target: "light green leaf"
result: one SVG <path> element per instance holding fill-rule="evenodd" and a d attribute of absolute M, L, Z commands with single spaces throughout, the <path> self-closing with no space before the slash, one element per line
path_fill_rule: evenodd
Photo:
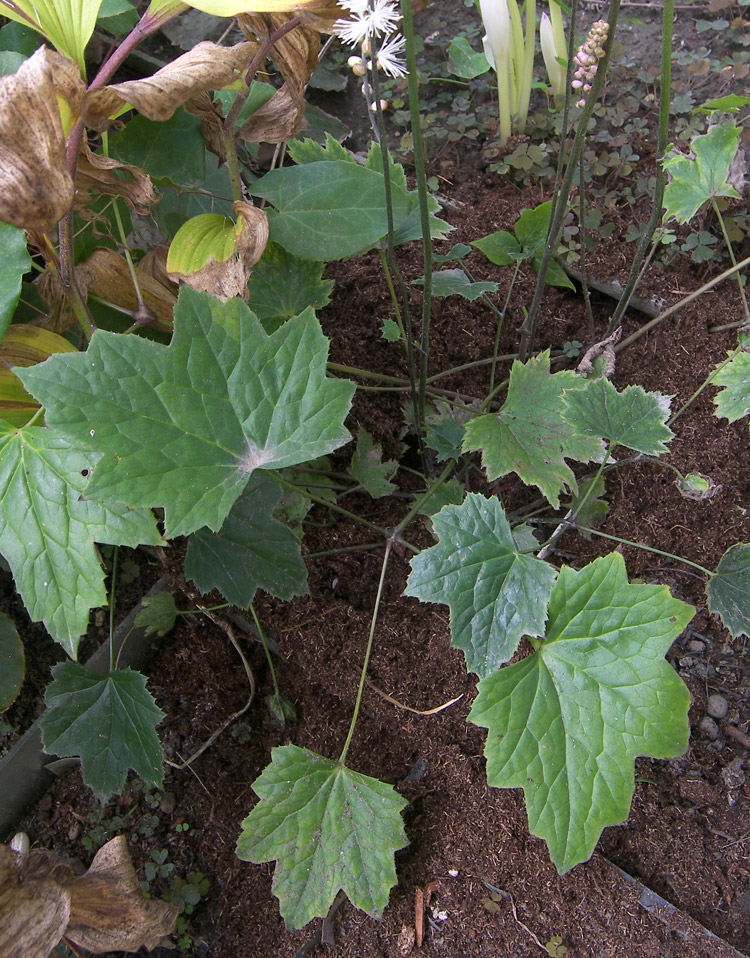
<path fill-rule="evenodd" d="M 163 784 L 164 772 L 162 750 L 154 727 L 165 717 L 146 688 L 146 679 L 141 673 L 127 669 L 100 675 L 75 662 L 67 661 L 52 667 L 53 680 L 45 692 L 46 710 L 39 721 L 45 752 L 62 757 L 80 756 L 84 781 L 102 803 L 114 793 L 121 793 L 129 768 L 133 769 L 144 782 L 159 787 Z"/>
<path fill-rule="evenodd" d="M 713 399 L 716 406 L 715 415 L 720 418 L 727 418 L 729 422 L 734 422 L 750 414 L 750 352 L 743 351 L 736 354 L 726 366 L 714 375 L 711 381 L 712 385 L 726 387 Z"/>
<path fill-rule="evenodd" d="M 731 164 L 738 149 L 739 128 L 730 123 L 713 126 L 705 135 L 696 137 L 691 144 L 694 156 L 690 158 L 675 152 L 668 153 L 663 162 L 664 167 L 672 178 L 664 191 L 664 222 L 674 216 L 680 224 L 688 222 L 704 204 L 713 198 L 721 196 L 738 197 L 736 189 L 727 182 Z"/>
<path fill-rule="evenodd" d="M 471 245 L 479 249 L 491 263 L 500 266 L 506 266 L 513 262 L 520 262 L 534 254 L 529 251 L 523 250 L 520 244 L 512 234 L 506 231 L 498 231 L 471 243 Z"/>
<path fill-rule="evenodd" d="M 496 787 L 524 789 L 531 833 L 546 840 L 551 858 L 561 874 L 590 857 L 603 828 L 626 820 L 634 787 L 634 757 L 668 758 L 681 754 L 688 746 L 690 694 L 664 657 L 671 644 L 692 618 L 695 609 L 672 597 L 666 587 L 629 584 L 621 555 L 615 553 L 588 564 L 580 572 L 563 567 L 550 599 L 546 640 L 532 641 L 536 653 L 482 680 L 468 720 L 489 730 L 485 749 L 488 783 Z"/>
<path fill-rule="evenodd" d="M 2 254 L 0 261 L 0 340 L 4 336 L 12 318 L 20 297 L 22 278 L 31 268 L 31 260 L 28 254 L 24 229 L 0 222 L 0 247 Z"/>
<path fill-rule="evenodd" d="M 548 232 L 551 212 L 552 200 L 543 203 L 532 209 L 526 209 L 522 211 L 514 227 L 515 235 L 524 250 L 533 255 L 541 254 L 545 246 Z"/>
<path fill-rule="evenodd" d="M 381 336 L 388 342 L 398 342 L 401 338 L 401 332 L 397 323 L 392 319 L 386 319 L 383 323 L 381 329 Z"/>
<path fill-rule="evenodd" d="M 397 488 L 390 480 L 398 469 L 398 464 L 397 460 L 382 461 L 382 447 L 375 445 L 372 437 L 366 430 L 361 428 L 358 436 L 356 449 L 353 455 L 349 470 L 350 475 L 374 498 L 378 498 L 389 495 Z"/>
<path fill-rule="evenodd" d="M 292 745 L 272 749 L 272 761 L 252 786 L 260 801 L 244 821 L 237 847 L 237 857 L 257 864 L 277 860 L 273 886 L 286 925 L 290 930 L 301 928 L 314 918 L 326 916 L 340 889 L 357 908 L 378 919 L 387 904 L 389 891 L 396 881 L 394 853 L 408 844 L 400 814 L 407 802 L 390 786 L 302 748 Z"/>
<path fill-rule="evenodd" d="M 188 276 L 201 270 L 212 257 L 218 263 L 223 263 L 234 253 L 238 237 L 242 230 L 242 220 L 236 223 L 231 219 L 215 213 L 209 213 L 196 216 L 184 223 L 176 233 L 170 245 L 167 260 L 167 269 L 169 273 L 178 273 Z"/>
<path fill-rule="evenodd" d="M 569 370 L 550 374 L 548 350 L 524 364 L 515 361 L 512 366 L 507 397 L 499 413 L 480 416 L 467 424 L 463 448 L 465 452 L 481 449 L 483 462 L 489 481 L 514 471 L 525 483 L 536 485 L 555 508 L 559 506 L 560 493 L 566 489 L 577 490 L 574 474 L 565 461 L 566 457 L 580 461 L 601 460 L 603 445 L 599 439 L 581 434 L 563 419 L 565 404 L 562 391 L 585 388 L 586 383 Z"/>
<path fill-rule="evenodd" d="M 85 76 L 84 51 L 93 33 L 102 0 L 13 0 L 13 3 L 2 3 L 3 15 L 23 26 L 33 28 L 49 41 L 62 54 L 77 63 L 83 76 Z"/>
<path fill-rule="evenodd" d="M 142 599 L 141 608 L 135 616 L 135 626 L 145 630 L 146 636 L 158 635 L 163 637 L 170 632 L 174 626 L 177 617 L 179 613 L 172 593 L 164 589 L 152 595 L 148 595 Z"/>
<path fill-rule="evenodd" d="M 466 491 L 463 485 L 455 478 L 451 478 L 441 484 L 433 493 L 431 497 L 422 504 L 419 511 L 421 515 L 431 517 L 440 511 L 445 505 L 460 505 L 463 501 Z"/>
<path fill-rule="evenodd" d="M 86 500 L 88 475 L 100 455 L 82 450 L 49 429 L 34 426 L 16 430 L 0 421 L 0 550 L 11 568 L 17 588 L 33 621 L 43 621 L 50 634 L 75 658 L 80 637 L 87 630 L 89 609 L 107 604 L 103 572 L 94 543 L 132 546 L 161 543 L 153 516 L 148 510 Z"/>
<path fill-rule="evenodd" d="M 384 184 L 382 174 L 348 162 L 336 160 L 318 162 L 271 171 L 253 186 L 253 194 L 266 198 L 279 212 L 268 211 L 270 238 L 295 255 L 305 259 L 328 261 L 346 258 L 369 248 L 387 233 Z M 407 218 L 412 208 L 411 201 L 404 191 L 393 184 L 392 189 L 394 227 L 398 228 Z"/>
<path fill-rule="evenodd" d="M 47 421 L 101 455 L 87 490 L 87 496 L 131 505 L 164 507 L 168 538 L 188 534 L 204 526 L 218 531 L 256 468 L 284 468 L 331 452 L 351 438 L 343 423 L 355 387 L 346 381 L 325 379 L 328 343 L 313 312 L 308 310 L 268 336 L 248 308 L 239 298 L 225 303 L 183 285 L 175 311 L 174 334 L 170 345 L 97 331 L 86 354 L 56 356 L 31 369 L 17 371 L 26 387 L 47 409 Z"/>
<path fill-rule="evenodd" d="M 138 23 L 138 13 L 128 0 L 102 0 L 97 19 L 100 27 L 114 35 L 127 33 Z"/>
<path fill-rule="evenodd" d="M 283 322 L 311 307 L 317 311 L 329 303 L 334 281 L 322 279 L 323 264 L 312 260 L 302 259 L 289 253 L 280 246 L 269 242 L 260 260 L 253 268 L 249 282 L 249 306 L 253 310 L 267 332 L 271 333 Z"/>
<path fill-rule="evenodd" d="M 291 530 L 272 516 L 281 496 L 281 486 L 269 476 L 255 473 L 233 507 L 219 532 L 214 533 L 204 527 L 189 537 L 184 574 L 195 583 L 203 594 L 217 587 L 230 604 L 246 608 L 252 603 L 257 589 L 262 588 L 271 595 L 286 601 L 307 592 L 307 570 L 301 555 L 299 540 Z"/>
<path fill-rule="evenodd" d="M 608 440 L 612 446 L 620 445 L 650 455 L 659 455 L 668 451 L 666 444 L 674 435 L 665 423 L 670 411 L 671 398 L 658 393 L 646 393 L 640 385 L 630 385 L 619 393 L 611 382 L 604 378 L 588 381 L 586 388 L 571 390 L 565 393 L 565 420 L 581 434 L 596 438 L 601 437 Z"/>
<path fill-rule="evenodd" d="M 0 712 L 9 707 L 15 699 L 23 681 L 25 666 L 24 646 L 12 621 L 6 614 L 0 612 Z"/>
<path fill-rule="evenodd" d="M 188 189 L 204 188 L 206 147 L 201 132 L 199 117 L 187 113 L 183 108 L 179 108 L 170 119 L 160 122 L 152 121 L 141 115 L 136 115 L 126 123 L 124 129 L 110 134 L 110 156 L 136 166 L 151 176 L 152 180 L 159 185 Z"/>
<path fill-rule="evenodd" d="M 438 463 L 452 459 L 457 461 L 460 456 L 465 429 L 463 425 L 456 421 L 450 413 L 445 413 L 427 417 L 425 440 L 427 447 L 435 451 Z"/>
<path fill-rule="evenodd" d="M 737 113 L 745 107 L 750 105 L 750 97 L 733 94 L 728 95 L 708 101 L 696 108 L 694 112 L 711 114 L 717 112 Z"/>
<path fill-rule="evenodd" d="M 496 293 L 498 289 L 498 284 L 494 282 L 472 282 L 461 267 L 439 271 L 432 274 L 432 295 L 436 297 L 445 297 L 453 295 L 458 295 L 472 302 L 487 293 Z M 413 281 L 413 285 L 424 286 L 424 277 Z"/>
<path fill-rule="evenodd" d="M 449 56 L 455 74 L 460 77 L 471 80 L 489 71 L 490 65 L 484 52 L 475 53 L 466 37 L 459 36 L 450 41 Z"/>
<path fill-rule="evenodd" d="M 706 587 L 709 610 L 721 617 L 722 622 L 734 638 L 750 634 L 750 543 L 737 543 L 728 549 L 722 557 L 716 570 L 716 574 L 710 577 Z"/>
<path fill-rule="evenodd" d="M 460 506 L 445 506 L 432 520 L 439 543 L 413 558 L 405 594 L 427 601 L 449 605 L 453 645 L 464 651 L 468 669 L 483 677 L 490 675 L 513 656 L 523 635 L 539 636 L 543 633 L 547 604 L 555 579 L 555 570 L 551 565 L 519 551 L 501 504 L 496 498 L 488 499 L 470 492 Z"/>
<path fill-rule="evenodd" d="M 301 165 L 321 161 L 332 161 L 336 160 L 356 164 L 357 162 L 352 153 L 348 150 L 332 136 L 327 134 L 322 144 L 308 137 L 301 140 L 291 140 L 287 145 L 287 150 L 291 158 L 297 165 Z"/>

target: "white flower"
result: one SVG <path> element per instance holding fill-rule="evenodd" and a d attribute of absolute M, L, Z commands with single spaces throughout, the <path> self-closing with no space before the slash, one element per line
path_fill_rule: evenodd
<path fill-rule="evenodd" d="M 558 51 L 552 22 L 546 13 L 542 13 L 540 25 L 540 39 L 543 58 L 554 96 L 564 95 L 566 70 L 558 60 L 565 58 L 565 51 Z"/>
<path fill-rule="evenodd" d="M 385 72 L 388 76 L 395 77 L 401 77 L 405 76 L 407 72 L 405 62 L 401 55 L 405 45 L 405 40 L 403 36 L 395 34 L 384 41 L 377 54 L 377 66 Z"/>
<path fill-rule="evenodd" d="M 352 15 L 350 19 L 341 19 L 336 21 L 334 25 L 334 31 L 345 44 L 360 45 L 373 36 L 380 36 L 387 35 L 394 31 L 400 21 L 401 16 L 392 0 L 373 0 L 371 8 L 367 0 L 341 0 L 340 5 Z"/>
<path fill-rule="evenodd" d="M 497 71 L 505 65 L 510 48 L 510 15 L 507 0 L 480 0 L 480 9 L 483 22 L 486 32 L 483 42 L 485 53 L 490 64 Z"/>

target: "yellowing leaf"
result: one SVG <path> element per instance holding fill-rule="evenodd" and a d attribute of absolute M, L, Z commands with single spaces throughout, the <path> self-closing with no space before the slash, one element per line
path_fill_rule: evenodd
<path fill-rule="evenodd" d="M 27 230 L 51 231 L 73 203 L 74 185 L 65 163 L 65 138 L 57 98 L 58 92 L 72 98 L 82 86 L 75 64 L 43 46 L 21 65 L 17 73 L 0 78 L 0 220 Z"/>
<path fill-rule="evenodd" d="M 193 288 L 208 292 L 224 301 L 236 296 L 248 299 L 247 281 L 252 268 L 262 255 L 268 240 L 268 225 L 266 213 L 250 204 L 237 201 L 232 208 L 238 218 L 236 223 L 218 214 L 201 214 L 189 220 L 179 229 L 172 242 L 167 260 L 167 269 L 171 279 L 184 281 Z"/>
<path fill-rule="evenodd" d="M 23 426 L 39 408 L 39 404 L 28 394 L 11 367 L 28 367 L 44 361 L 48 356 L 58 352 L 76 352 L 75 347 L 62 337 L 51 331 L 35 326 L 19 324 L 10 326 L 0 345 L 0 417 L 15 426 Z"/>
<path fill-rule="evenodd" d="M 295 13 L 299 11 L 319 11 L 331 6 L 330 0 L 191 0 L 189 6 L 215 16 L 222 17 L 233 17 L 243 13 Z"/>

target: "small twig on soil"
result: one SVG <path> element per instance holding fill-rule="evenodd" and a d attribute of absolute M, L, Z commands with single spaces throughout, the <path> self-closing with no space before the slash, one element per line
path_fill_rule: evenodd
<path fill-rule="evenodd" d="M 218 626 L 225 631 L 230 641 L 241 660 L 247 676 L 250 688 L 249 698 L 243 708 L 233 714 L 187 759 L 179 764 L 167 760 L 166 764 L 177 770 L 183 770 L 189 767 L 203 752 L 207 750 L 225 729 L 242 717 L 248 710 L 254 699 L 256 691 L 256 684 L 253 672 L 236 639 L 231 625 L 222 618 L 215 615 L 204 607 L 198 605 L 199 609 Z"/>
<path fill-rule="evenodd" d="M 399 708 L 420 716 L 427 716 L 436 714 L 448 708 L 462 699 L 464 695 L 464 693 L 437 707 L 427 710 L 418 710 L 401 703 L 374 685 L 370 680 L 366 678 L 365 682 L 367 686 L 391 704 Z"/>
<path fill-rule="evenodd" d="M 509 894 L 509 898 L 514 919 L 519 926 L 523 928 L 544 953 L 549 954 L 548 949 L 543 945 L 535 934 L 529 929 L 527 925 L 518 918 L 516 907 L 514 901 L 513 896 Z"/>

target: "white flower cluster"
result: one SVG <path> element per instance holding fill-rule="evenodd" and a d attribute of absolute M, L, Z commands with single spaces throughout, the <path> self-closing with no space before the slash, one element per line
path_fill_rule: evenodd
<path fill-rule="evenodd" d="M 376 59 L 377 67 L 392 77 L 401 77 L 406 75 L 406 68 L 402 56 L 406 40 L 397 32 L 401 17 L 393 0 L 339 0 L 339 5 L 349 13 L 349 18 L 337 20 L 334 26 L 334 32 L 346 44 L 360 47 L 361 55 L 350 57 L 348 64 L 356 75 L 365 76 L 371 51 L 371 38 L 382 39 L 377 52 Z"/>
<path fill-rule="evenodd" d="M 579 49 L 574 61 L 577 67 L 571 85 L 574 90 L 580 90 L 587 95 L 597 71 L 598 61 L 604 57 L 605 53 L 604 46 L 608 37 L 609 25 L 606 21 L 598 20 L 592 27 L 585 42 Z M 580 108 L 584 107 L 585 101 L 585 96 L 575 104 Z"/>

